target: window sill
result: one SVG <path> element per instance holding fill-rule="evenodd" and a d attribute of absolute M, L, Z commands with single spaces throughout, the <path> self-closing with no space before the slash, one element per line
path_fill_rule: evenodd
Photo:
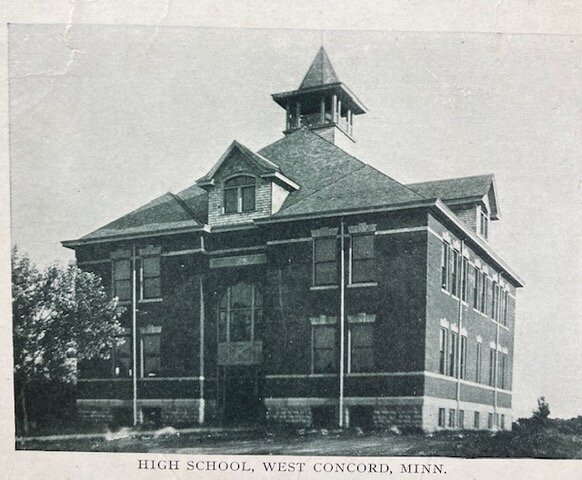
<path fill-rule="evenodd" d="M 138 300 L 138 303 L 159 303 L 163 301 L 164 300 L 160 297 L 160 298 L 142 299 Z"/>
<path fill-rule="evenodd" d="M 375 282 L 363 282 L 361 283 L 355 283 L 349 284 L 348 283 L 347 288 L 356 288 L 373 287 L 377 287 L 379 283 Z"/>
<path fill-rule="evenodd" d="M 317 286 L 311 286 L 310 289 L 311 291 L 326 290 L 332 290 L 337 289 L 340 287 L 337 285 L 319 285 Z"/>

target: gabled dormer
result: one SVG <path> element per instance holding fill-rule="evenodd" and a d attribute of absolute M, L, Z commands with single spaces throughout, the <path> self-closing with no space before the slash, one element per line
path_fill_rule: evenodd
<path fill-rule="evenodd" d="M 299 189 L 299 185 L 289 178 L 285 176 L 280 167 L 263 156 L 251 150 L 235 140 L 228 148 L 208 174 L 198 180 L 197 185 L 205 189 L 208 193 L 208 222 L 209 226 L 247 223 L 255 219 L 268 217 L 278 211 L 290 192 Z"/>
<path fill-rule="evenodd" d="M 478 176 L 465 177 L 417 183 L 407 185 L 412 189 L 426 198 L 439 198 L 462 220 L 486 241 L 489 237 L 490 229 L 490 222 L 501 219 L 496 192 L 494 176 L 490 174 Z"/>

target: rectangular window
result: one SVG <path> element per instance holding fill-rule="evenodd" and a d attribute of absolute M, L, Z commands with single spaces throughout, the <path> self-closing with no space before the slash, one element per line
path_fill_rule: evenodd
<path fill-rule="evenodd" d="M 448 275 L 449 265 L 449 244 L 443 241 L 442 248 L 442 253 L 441 276 L 441 286 L 444 290 L 448 290 L 448 279 L 449 273 Z"/>
<path fill-rule="evenodd" d="M 160 375 L 161 359 L 161 333 L 148 333 L 146 334 L 142 333 L 141 338 L 141 357 L 142 377 L 151 377 Z"/>
<path fill-rule="evenodd" d="M 479 286 L 480 278 L 480 273 L 477 267 L 473 267 L 474 276 L 473 295 L 473 308 L 477 310 L 479 310 L 479 300 L 480 284 Z"/>
<path fill-rule="evenodd" d="M 497 318 L 497 303 L 498 287 L 497 283 L 494 281 L 490 284 L 492 285 L 491 292 L 491 309 L 490 314 L 492 319 L 496 320 Z"/>
<path fill-rule="evenodd" d="M 490 348 L 489 370 L 489 386 L 494 386 L 495 367 L 495 363 L 496 351 L 494 348 Z"/>
<path fill-rule="evenodd" d="M 480 412 L 476 411 L 474 413 L 474 428 L 476 429 L 480 429 Z"/>
<path fill-rule="evenodd" d="M 335 325 L 313 325 L 313 373 L 333 373 L 337 371 L 336 362 L 336 329 Z"/>
<path fill-rule="evenodd" d="M 499 353 L 499 363 L 498 382 L 498 387 L 502 389 L 506 389 L 507 385 L 507 371 L 508 355 L 504 353 Z"/>
<path fill-rule="evenodd" d="M 113 261 L 113 275 L 114 283 L 113 281 L 114 296 L 118 298 L 121 301 L 131 300 L 131 261 L 128 259 L 121 259 Z"/>
<path fill-rule="evenodd" d="M 461 293 L 461 297 L 462 301 L 467 302 L 468 288 L 468 282 L 469 266 L 468 259 L 463 257 L 462 260 L 462 270 Z"/>
<path fill-rule="evenodd" d="M 457 350 L 457 346 L 458 336 L 456 332 L 451 332 L 451 336 L 450 340 L 449 349 L 448 365 L 449 369 L 449 376 L 456 376 L 457 368 L 456 362 Z"/>
<path fill-rule="evenodd" d="M 236 213 L 238 209 L 238 189 L 224 189 L 224 210 L 225 214 Z"/>
<path fill-rule="evenodd" d="M 487 307 L 487 298 L 488 280 L 487 275 L 483 272 L 481 272 L 481 278 L 480 285 L 481 291 L 480 306 L 479 311 L 483 312 L 481 313 L 486 313 Z"/>
<path fill-rule="evenodd" d="M 446 366 L 447 344 L 448 330 L 445 328 L 441 328 L 440 332 L 439 347 L 439 373 L 446 374 Z"/>
<path fill-rule="evenodd" d="M 449 409 L 449 422 L 448 426 L 451 428 L 455 428 L 456 413 L 455 409 Z"/>
<path fill-rule="evenodd" d="M 507 326 L 508 326 L 508 304 L 509 296 L 508 291 L 504 290 L 503 293 L 503 301 L 501 321 L 502 325 Z"/>
<path fill-rule="evenodd" d="M 368 235 L 356 235 L 351 237 L 352 256 L 351 257 L 351 272 L 350 281 L 355 284 L 359 283 L 372 282 L 376 280 L 375 271 L 374 248 L 374 235 Z"/>
<path fill-rule="evenodd" d="M 493 427 L 493 413 L 489 413 L 488 416 L 488 429 L 492 429 Z"/>
<path fill-rule="evenodd" d="M 143 299 L 161 298 L 161 281 L 160 258 L 159 256 L 148 256 L 142 258 L 142 286 L 141 291 Z"/>
<path fill-rule="evenodd" d="M 132 356 L 131 351 L 132 337 L 129 335 L 122 335 L 114 339 L 114 344 L 112 353 L 113 375 L 115 377 L 126 377 L 132 375 L 131 364 L 132 366 Z"/>
<path fill-rule="evenodd" d="M 475 379 L 476 383 L 480 383 L 482 378 L 481 372 L 482 370 L 482 345 L 479 341 L 477 344 L 476 357 L 476 374 Z"/>
<path fill-rule="evenodd" d="M 256 207 L 255 202 L 256 195 L 255 194 L 255 186 L 247 186 L 241 187 L 242 203 L 242 212 L 247 212 L 254 211 Z"/>
<path fill-rule="evenodd" d="M 446 412 L 444 408 L 439 408 L 438 413 L 438 426 L 442 428 L 444 428 L 446 425 Z"/>
<path fill-rule="evenodd" d="M 229 179 L 224 183 L 223 192 L 224 213 L 226 214 L 255 211 L 256 207 L 256 178 L 249 176 L 239 176 Z"/>
<path fill-rule="evenodd" d="M 505 428 L 505 415 L 503 414 L 502 413 L 500 417 L 501 419 L 500 428 L 504 430 Z"/>
<path fill-rule="evenodd" d="M 459 422 L 458 424 L 460 429 L 464 429 L 465 427 L 464 410 L 460 410 L 459 413 Z"/>
<path fill-rule="evenodd" d="M 459 266 L 459 255 L 457 251 L 453 249 L 451 257 L 451 270 L 450 287 L 450 291 L 453 296 L 458 296 L 458 284 L 459 278 L 458 274 Z"/>
<path fill-rule="evenodd" d="M 350 372 L 368 372 L 373 371 L 374 364 L 373 349 L 373 323 L 351 323 L 350 328 Z"/>
<path fill-rule="evenodd" d="M 463 335 L 461 335 L 460 356 L 460 378 L 465 380 L 466 376 L 467 351 L 467 337 Z"/>
<path fill-rule="evenodd" d="M 318 286 L 325 285 L 332 285 L 337 284 L 337 242 L 335 237 L 331 237 L 327 238 L 318 238 L 314 239 L 314 285 Z"/>

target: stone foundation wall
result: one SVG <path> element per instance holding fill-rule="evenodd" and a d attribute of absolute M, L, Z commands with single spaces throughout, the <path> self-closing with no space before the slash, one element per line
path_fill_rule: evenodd
<path fill-rule="evenodd" d="M 373 425 L 377 428 L 389 428 L 393 426 L 400 428 L 407 427 L 415 427 L 422 428 L 423 417 L 422 414 L 422 405 L 392 405 L 388 406 L 374 407 L 373 416 Z"/>
<path fill-rule="evenodd" d="M 301 406 L 273 405 L 267 407 L 266 414 L 267 422 L 277 424 L 299 426 L 310 427 L 312 419 L 311 408 L 308 406 Z"/>
<path fill-rule="evenodd" d="M 175 426 L 198 425 L 199 415 L 199 399 L 180 399 L 178 400 L 148 400 L 138 401 L 138 409 L 159 408 L 161 411 L 161 422 L 162 426 Z M 79 420 L 85 423 L 104 425 L 111 424 L 114 420 L 116 409 L 128 409 L 130 412 L 132 408 L 132 402 L 123 400 L 83 400 L 77 400 L 77 413 Z M 216 420 L 216 406 L 214 400 L 210 401 L 206 400 L 204 406 L 204 423 L 213 422 Z"/>
<path fill-rule="evenodd" d="M 356 422 L 355 409 L 361 409 L 358 413 L 361 421 L 362 408 L 368 411 L 372 423 L 368 422 L 369 427 L 381 429 L 389 428 L 394 426 L 399 428 L 408 427 L 422 428 L 423 424 L 422 404 L 399 404 L 393 400 L 388 405 L 381 399 L 368 399 L 359 402 L 354 399 L 347 399 L 344 412 L 344 425 L 349 426 L 355 426 Z M 266 402 L 267 421 L 271 423 L 301 427 L 311 427 L 314 421 L 314 409 L 323 406 L 337 409 L 337 401 L 332 399 L 280 399 L 275 402 Z M 333 413 L 335 419 L 338 413 Z M 336 420 L 331 420 L 334 425 Z M 352 416 L 354 421 L 349 420 Z"/>

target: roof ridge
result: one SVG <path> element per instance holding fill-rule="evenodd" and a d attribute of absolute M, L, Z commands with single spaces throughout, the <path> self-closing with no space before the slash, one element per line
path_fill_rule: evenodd
<path fill-rule="evenodd" d="M 428 180 L 417 182 L 412 182 L 406 185 L 416 185 L 430 183 L 450 181 L 464 179 L 477 178 L 486 177 L 490 177 L 492 178 L 496 175 L 493 173 L 487 173 L 489 174 L 474 175 L 454 177 L 450 177 L 442 179 L 432 180 Z"/>
<path fill-rule="evenodd" d="M 192 209 L 187 205 L 185 201 L 178 196 L 178 195 L 171 192 L 167 192 L 182 208 L 190 217 L 198 223 L 202 223 L 196 217 Z"/>
<path fill-rule="evenodd" d="M 275 163 L 263 155 L 259 153 L 254 151 L 248 147 L 237 140 L 232 141 L 238 148 L 242 150 L 245 155 L 250 158 L 253 163 L 257 164 L 256 160 L 253 158 L 253 155 L 257 155 L 260 159 L 270 164 L 277 169 L 281 171 L 280 166 Z"/>
<path fill-rule="evenodd" d="M 369 167 L 386 177 L 396 183 L 417 195 L 422 199 L 423 199 L 427 198 L 425 197 L 414 190 L 407 185 L 395 179 L 389 175 L 383 172 L 376 167 L 371 165 L 367 164 Z"/>
<path fill-rule="evenodd" d="M 407 186 L 407 185 L 400 182 L 384 172 L 373 166 L 356 157 L 335 144 L 329 140 L 313 132 L 305 127 L 301 127 L 307 129 L 311 134 L 316 135 L 323 140 L 329 143 L 349 156 L 362 164 L 371 168 L 375 170 L 379 173 L 391 180 L 406 188 L 422 198 L 425 198 L 412 189 Z"/>
<path fill-rule="evenodd" d="M 366 167 L 366 164 L 362 164 L 359 168 L 353 170 L 339 177 L 333 181 L 325 185 L 306 194 L 301 198 L 291 205 L 288 207 L 292 206 L 299 205 L 300 204 L 313 195 L 335 184 L 349 176 L 361 170 Z M 280 211 L 284 211 L 287 207 L 283 207 Z"/>

